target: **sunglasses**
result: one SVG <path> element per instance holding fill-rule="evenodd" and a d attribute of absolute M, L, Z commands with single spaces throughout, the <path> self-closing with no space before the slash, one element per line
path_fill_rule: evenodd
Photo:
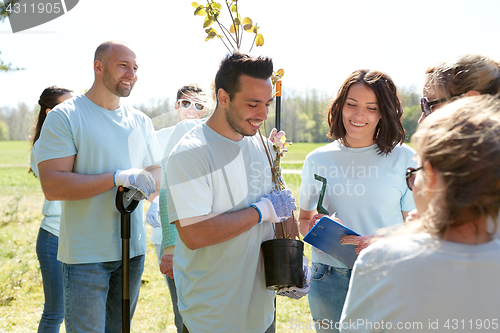
<path fill-rule="evenodd" d="M 424 168 L 422 166 L 417 168 L 408 167 L 406 173 L 406 180 L 408 188 L 412 191 L 413 189 L 414 184 L 416 176 L 416 172 Z"/>
<path fill-rule="evenodd" d="M 451 98 L 444 98 L 435 100 L 431 102 L 428 101 L 426 97 L 423 97 L 421 100 L 421 109 L 425 116 L 429 116 L 433 111 L 433 106 L 444 102 L 449 100 Z"/>
<path fill-rule="evenodd" d="M 196 111 L 201 111 L 205 110 L 206 106 L 203 104 L 198 102 L 194 102 L 190 100 L 186 99 L 180 99 L 178 101 L 181 107 L 185 109 L 189 109 L 193 104 Z"/>

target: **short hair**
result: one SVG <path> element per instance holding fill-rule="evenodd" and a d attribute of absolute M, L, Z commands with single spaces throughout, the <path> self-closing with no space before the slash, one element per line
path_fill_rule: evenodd
<path fill-rule="evenodd" d="M 357 83 L 361 83 L 372 89 L 376 96 L 381 118 L 377 125 L 373 138 L 378 147 L 380 154 L 384 153 L 387 154 L 391 152 L 397 144 L 404 144 L 405 136 L 405 131 L 401 119 L 403 115 L 403 110 L 398 96 L 397 89 L 393 81 L 387 74 L 373 70 L 361 69 L 353 72 L 344 82 L 338 92 L 337 96 L 330 106 L 327 118 L 330 129 L 328 137 L 338 140 L 345 146 L 350 146 L 346 139 L 346 130 L 343 124 L 342 113 L 351 86 Z"/>
<path fill-rule="evenodd" d="M 102 61 L 100 62 L 106 63 L 107 61 L 107 55 L 109 50 L 111 46 L 116 45 L 123 45 L 129 47 L 131 47 L 129 45 L 123 42 L 117 41 L 108 41 L 100 44 L 97 48 L 95 52 L 94 58 L 94 62 L 97 60 Z"/>
<path fill-rule="evenodd" d="M 267 80 L 272 76 L 273 70 L 273 63 L 271 58 L 261 56 L 256 57 L 236 52 L 232 54 L 229 54 L 222 60 L 218 71 L 215 78 L 215 84 L 216 94 L 218 94 L 219 89 L 224 89 L 232 100 L 234 96 L 241 89 L 240 77 L 242 75 L 246 75 L 254 78 Z"/>
<path fill-rule="evenodd" d="M 438 192 L 434 199 L 429 203 L 429 207 L 422 217 L 420 228 L 432 234 L 444 233 L 448 228 L 461 225 L 485 216 L 491 217 L 494 222 L 493 234 L 497 229 L 500 204 L 500 100 L 494 96 L 485 94 L 480 96 L 466 97 L 460 99 L 443 107 L 440 111 L 432 114 L 432 121 L 426 121 L 421 123 L 412 137 L 412 141 L 422 164 L 427 161 L 442 175 L 445 184 L 443 190 Z"/>
<path fill-rule="evenodd" d="M 192 94 L 201 97 L 201 99 L 207 99 L 206 95 L 207 95 L 201 86 L 197 84 L 191 84 L 193 83 L 185 85 L 178 89 L 177 94 L 177 100 L 182 99 L 182 96 L 184 96 L 188 94 Z"/>
<path fill-rule="evenodd" d="M 440 98 L 449 98 L 459 96 L 466 93 L 471 90 L 477 91 L 481 94 L 487 94 L 494 95 L 500 93 L 500 67 L 499 63 L 485 56 L 476 54 L 466 54 L 443 61 L 427 69 L 426 74 L 428 78 L 428 82 L 424 87 L 424 91 L 435 90 L 439 88 L 445 95 Z"/>

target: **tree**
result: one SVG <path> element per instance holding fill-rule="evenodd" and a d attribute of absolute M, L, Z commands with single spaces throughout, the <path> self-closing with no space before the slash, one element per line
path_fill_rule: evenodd
<path fill-rule="evenodd" d="M 2 22 L 9 16 L 10 12 L 8 11 L 9 5 L 11 6 L 17 3 L 20 0 L 4 0 L 3 4 L 0 1 L 0 22 Z M 11 67 L 13 66 L 9 63 L 4 63 L 4 61 L 0 59 L 0 72 L 5 71 L 5 72 L 12 71 L 22 70 L 24 68 L 15 67 Z"/>
<path fill-rule="evenodd" d="M 4 121 L 0 121 L 0 141 L 4 141 L 9 140 L 9 128 L 7 124 Z"/>
<path fill-rule="evenodd" d="M 238 0 L 229 0 L 225 1 L 226 6 L 232 23 L 228 30 L 220 21 L 222 5 L 214 0 L 207 0 L 206 7 L 195 2 L 190 3 L 195 8 L 194 15 L 205 17 L 203 25 L 203 28 L 207 34 L 205 41 L 211 40 L 218 37 L 222 42 L 229 52 L 239 52 L 242 46 L 244 32 L 253 33 L 254 37 L 249 51 L 250 53 L 254 45 L 258 47 L 264 45 L 264 39 L 263 35 L 259 33 L 259 26 L 255 23 L 249 17 L 241 18 L 238 8 Z M 283 68 L 273 73 L 271 78 L 273 86 L 279 80 L 283 77 L 284 73 Z M 217 30 L 210 26 L 215 22 L 221 30 L 223 35 L 218 34 Z"/>
<path fill-rule="evenodd" d="M 418 120 L 421 114 L 420 100 L 421 98 L 420 94 L 417 93 L 414 87 L 407 88 L 403 87 L 404 88 L 398 88 L 399 95 L 404 112 L 402 120 L 404 127 L 406 131 L 406 140 L 404 141 L 409 141 L 416 130 L 418 125 Z"/>

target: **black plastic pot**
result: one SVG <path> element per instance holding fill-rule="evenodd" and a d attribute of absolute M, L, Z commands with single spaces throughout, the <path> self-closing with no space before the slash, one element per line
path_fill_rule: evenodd
<path fill-rule="evenodd" d="M 264 261 L 266 284 L 267 289 L 276 290 L 283 288 L 295 286 L 301 288 L 303 287 L 303 254 L 304 244 L 301 240 L 283 239 L 274 239 L 263 242 L 261 246 Z"/>

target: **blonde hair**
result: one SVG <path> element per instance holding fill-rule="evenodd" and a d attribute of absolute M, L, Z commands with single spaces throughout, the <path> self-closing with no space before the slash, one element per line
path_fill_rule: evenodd
<path fill-rule="evenodd" d="M 421 218 L 418 229 L 433 234 L 444 233 L 448 228 L 468 223 L 484 217 L 491 217 L 494 222 L 493 233 L 496 232 L 500 207 L 500 101 L 497 96 L 482 95 L 462 98 L 444 107 L 438 112 L 432 115 L 432 121 L 423 122 L 412 137 L 412 141 L 422 164 L 427 160 L 443 177 L 445 186 L 431 201 L 426 212 Z"/>
<path fill-rule="evenodd" d="M 426 74 L 428 77 L 428 82 L 424 88 L 424 92 L 432 90 L 440 90 L 446 95 L 439 98 L 449 98 L 459 96 L 473 90 L 477 91 L 481 94 L 487 94 L 494 95 L 500 93 L 500 63 L 488 57 L 476 54 L 466 54 L 445 61 L 437 64 L 427 69 Z"/>

